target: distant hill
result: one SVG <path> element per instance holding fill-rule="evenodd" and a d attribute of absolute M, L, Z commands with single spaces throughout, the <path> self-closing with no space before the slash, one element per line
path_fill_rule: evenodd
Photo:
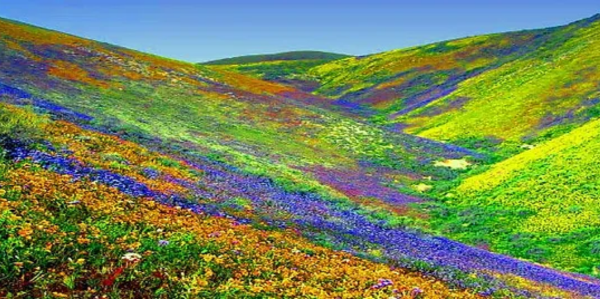
<path fill-rule="evenodd" d="M 314 60 L 331 61 L 344 58 L 351 57 L 350 55 L 318 51 L 289 51 L 291 52 L 286 52 L 271 54 L 250 55 L 214 60 L 200 63 L 206 65 L 222 65 L 243 64 L 264 62 L 277 61 L 286 61 L 309 60 Z"/>
<path fill-rule="evenodd" d="M 200 64 L 219 71 L 225 70 L 243 74 L 256 78 L 275 82 L 296 88 L 305 92 L 313 92 L 319 85 L 311 81 L 303 80 L 301 74 L 305 74 L 311 69 L 323 64 L 350 57 L 348 55 L 316 51 L 293 51 L 273 54 L 243 56 L 212 61 Z"/>

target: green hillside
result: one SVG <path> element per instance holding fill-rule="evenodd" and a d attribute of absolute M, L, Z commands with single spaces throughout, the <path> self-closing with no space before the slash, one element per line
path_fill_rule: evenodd
<path fill-rule="evenodd" d="M 334 61 L 313 67 L 304 72 L 286 76 L 302 80 L 305 86 L 311 86 L 315 94 L 327 97 L 342 110 L 354 113 L 375 123 L 398 127 L 409 133 L 441 141 L 448 141 L 468 147 L 490 152 L 501 152 L 503 157 L 516 153 L 522 144 L 539 142 L 568 131 L 597 115 L 598 88 L 596 82 L 599 76 L 597 66 L 600 29 L 600 14 L 568 25 L 545 29 L 484 35 L 442 42 L 361 57 L 353 57 Z"/>
<path fill-rule="evenodd" d="M 318 83 L 308 80 L 303 79 L 303 77 L 298 75 L 305 73 L 314 67 L 329 62 L 326 60 L 282 60 L 278 61 L 271 61 L 243 64 L 225 65 L 209 66 L 213 69 L 218 70 L 227 70 L 260 79 L 285 84 L 306 92 L 312 92 L 318 87 Z"/>
<path fill-rule="evenodd" d="M 387 175 L 376 178 L 373 184 L 390 185 L 407 190 L 420 176 L 433 176 L 437 179 L 452 177 L 459 173 L 433 166 L 432 161 L 465 156 L 469 151 L 455 150 L 439 143 L 424 141 L 409 135 L 397 135 L 355 119 L 311 105 L 318 98 L 284 85 L 260 80 L 230 71 L 166 59 L 130 50 L 7 21 L 0 21 L 0 27 L 6 36 L 1 40 L 0 81 L 4 84 L 93 117 L 92 125 L 127 132 L 132 136 L 151 136 L 180 145 L 186 144 L 190 151 L 208 152 L 213 156 L 236 164 L 256 174 L 267 174 L 282 182 L 292 182 L 310 189 L 331 189 L 314 180 L 324 170 L 335 168 L 345 171 L 368 173 L 370 168 L 381 168 L 380 172 Z M 372 165 L 360 164 L 368 160 Z"/>
<path fill-rule="evenodd" d="M 295 87 L 303 91 L 312 92 L 318 85 L 311 81 L 303 80 L 299 74 L 303 74 L 307 72 L 312 68 L 335 60 L 346 58 L 351 56 L 333 53 L 314 51 L 294 51 L 274 54 L 245 56 L 225 59 L 203 63 L 203 65 L 211 66 L 215 70 L 227 70 L 261 79 L 280 83 Z"/>
<path fill-rule="evenodd" d="M 600 78 L 598 63 L 600 56 L 600 19 L 596 17 L 588 22 L 581 22 L 556 30 L 549 41 L 530 54 L 460 83 L 454 92 L 435 101 L 424 107 L 398 119 L 407 123 L 410 127 L 409 132 L 436 139 L 454 141 L 470 138 L 478 139 L 495 138 L 503 141 L 532 143 L 566 131 L 587 121 L 592 117 L 598 116 L 598 99 L 600 95 L 597 82 Z M 459 108 L 452 109 L 458 99 L 462 99 Z"/>
<path fill-rule="evenodd" d="M 600 206 L 598 202 L 600 195 L 600 174 L 597 170 L 600 150 L 600 120 L 596 119 L 564 135 L 497 164 L 484 173 L 468 178 L 442 200 L 448 208 L 439 211 L 441 218 L 437 221 L 444 233 L 473 244 L 486 244 L 493 250 L 546 263 L 568 270 L 599 275 L 600 257 Z"/>
<path fill-rule="evenodd" d="M 200 63 L 204 65 L 234 65 L 254 63 L 277 61 L 286 61 L 309 60 L 330 61 L 349 57 L 349 55 L 328 52 L 316 51 L 292 51 L 288 52 L 284 52 L 272 54 L 249 55 L 222 59 L 209 61 Z"/>

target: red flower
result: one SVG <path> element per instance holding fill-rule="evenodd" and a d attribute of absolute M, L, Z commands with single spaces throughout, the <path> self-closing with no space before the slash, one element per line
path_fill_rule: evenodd
<path fill-rule="evenodd" d="M 108 287 L 112 286 L 114 282 L 118 277 L 124 271 L 124 267 L 119 267 L 106 279 L 102 281 L 102 285 Z"/>

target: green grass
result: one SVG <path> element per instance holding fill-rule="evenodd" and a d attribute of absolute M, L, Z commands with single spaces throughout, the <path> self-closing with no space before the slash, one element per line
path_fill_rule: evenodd
<path fill-rule="evenodd" d="M 556 138 L 492 166 L 489 170 L 466 179 L 452 191 L 453 195 L 443 199 L 444 204 L 438 207 L 434 223 L 441 232 L 468 243 L 489 245 L 493 250 L 549 264 L 559 268 L 596 275 L 600 260 L 597 235 L 600 231 L 600 174 L 597 170 L 598 159 L 595 154 L 600 152 L 600 120 L 595 120 L 560 137 Z"/>
<path fill-rule="evenodd" d="M 46 120 L 36 115 L 30 110 L 18 110 L 1 103 L 0 104 L 0 146 L 5 143 L 18 139 L 26 143 L 39 139 L 41 136 L 41 128 Z"/>
<path fill-rule="evenodd" d="M 268 61 L 238 64 L 218 65 L 212 68 L 217 70 L 221 69 L 233 71 L 265 80 L 280 81 L 298 79 L 304 79 L 304 77 L 299 75 L 307 72 L 312 68 L 330 61 L 331 60 L 317 59 L 305 60 L 290 60 Z"/>

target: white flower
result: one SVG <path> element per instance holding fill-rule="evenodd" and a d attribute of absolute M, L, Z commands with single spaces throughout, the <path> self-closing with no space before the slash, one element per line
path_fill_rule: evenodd
<path fill-rule="evenodd" d="M 141 260 L 142 256 L 136 253 L 127 253 L 121 258 L 129 262 L 136 262 L 140 260 Z"/>

